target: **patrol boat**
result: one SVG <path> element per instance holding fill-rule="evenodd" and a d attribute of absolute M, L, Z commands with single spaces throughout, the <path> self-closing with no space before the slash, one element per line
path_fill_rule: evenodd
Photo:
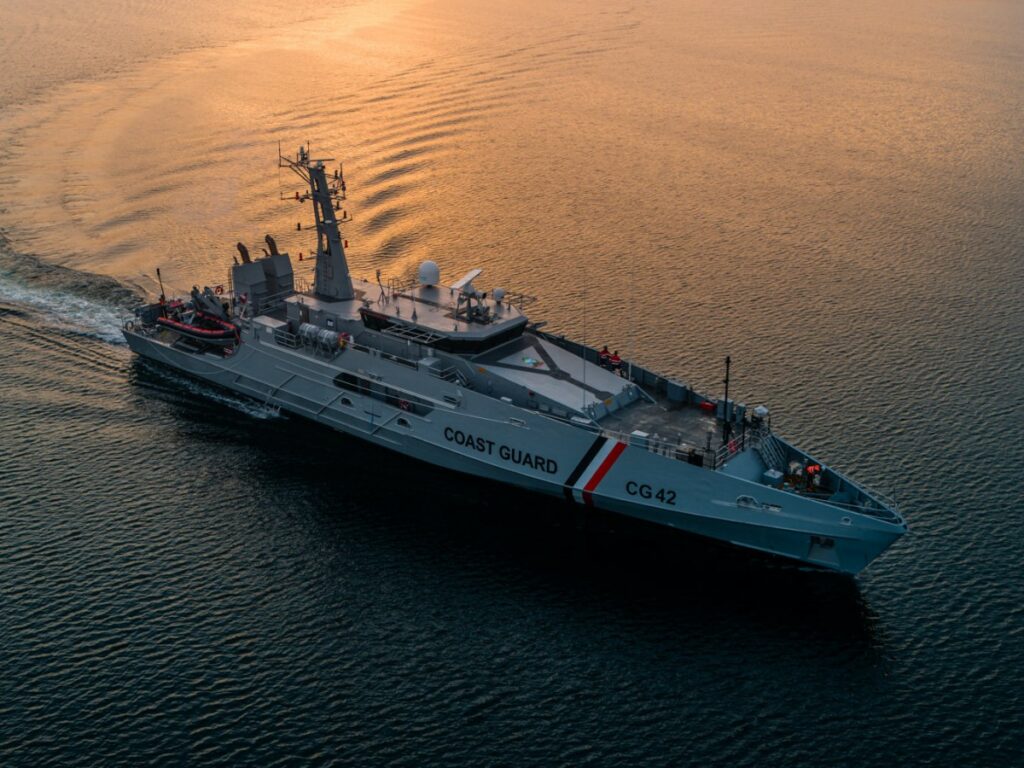
<path fill-rule="evenodd" d="M 524 313 L 532 298 L 497 288 L 484 292 L 475 287 L 480 268 L 445 286 L 435 263 L 426 260 L 413 281 L 352 279 L 339 226 L 350 220 L 340 206 L 347 192 L 343 174 L 302 147 L 294 158 L 279 154 L 278 166 L 294 171 L 309 189 L 295 197 L 312 205 L 317 243 L 314 283 L 307 287 L 268 234 L 265 257 L 252 259 L 242 244 L 227 287 L 193 289 L 190 300 L 139 306 L 122 330 L 133 352 L 209 382 L 419 460 L 717 540 L 849 574 L 857 574 L 908 530 L 894 501 L 867 489 L 774 433 L 766 407 L 748 408 L 725 395 L 718 399 L 628 360 L 613 364 L 602 351 L 544 330 Z M 232 328 L 214 340 L 181 325 L 194 316 L 204 318 L 203 328 Z"/>

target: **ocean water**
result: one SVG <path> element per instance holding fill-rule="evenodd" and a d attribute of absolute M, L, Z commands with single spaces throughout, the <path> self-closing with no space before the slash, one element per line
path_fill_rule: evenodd
<path fill-rule="evenodd" d="M 0 765 L 279 764 L 797 765 L 1017 765 L 1024 750 L 1024 491 L 1024 34 L 1024 9 L 1016 2 L 798 2 L 406 0 L 325 4 L 7 0 L 0 4 Z M 404 460 L 132 358 L 119 335 L 120 317 L 164 275 L 169 292 L 224 282 L 237 239 L 255 247 L 268 231 L 292 254 L 312 248 L 274 153 L 306 143 L 345 162 L 353 222 L 346 230 L 354 273 L 404 275 L 431 257 L 449 279 L 482 266 L 484 282 L 540 296 L 530 315 L 715 392 L 728 353 L 739 400 L 770 405 L 780 433 L 899 500 L 912 531 L 855 580 L 821 573 L 600 516 Z"/>

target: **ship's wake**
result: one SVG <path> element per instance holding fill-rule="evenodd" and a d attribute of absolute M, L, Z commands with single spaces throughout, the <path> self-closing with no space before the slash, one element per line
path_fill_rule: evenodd
<path fill-rule="evenodd" d="M 280 409 L 265 403 L 234 394 L 143 358 L 135 358 L 134 383 L 144 387 L 163 399 L 180 400 L 182 390 L 211 403 L 224 406 L 258 420 L 268 420 L 282 417 Z"/>
<path fill-rule="evenodd" d="M 0 301 L 31 311 L 45 319 L 47 323 L 69 333 L 87 336 L 112 344 L 125 344 L 121 331 L 121 317 L 129 313 L 131 307 L 141 301 L 141 291 L 123 284 L 113 278 L 46 263 L 32 256 L 15 252 L 0 234 Z"/>
<path fill-rule="evenodd" d="M 122 378 L 126 375 L 127 346 L 121 330 L 123 319 L 131 316 L 133 307 L 144 301 L 143 292 L 109 277 L 45 263 L 31 256 L 16 253 L 0 234 L 0 320 L 26 338 L 31 338 L 34 346 L 60 353 L 63 357 Z M 134 382 L 165 397 L 178 398 L 185 392 L 260 420 L 279 418 L 279 409 L 219 389 L 147 362 L 145 368 L 154 374 L 135 378 Z M 83 347 L 75 341 L 89 338 L 98 344 Z"/>

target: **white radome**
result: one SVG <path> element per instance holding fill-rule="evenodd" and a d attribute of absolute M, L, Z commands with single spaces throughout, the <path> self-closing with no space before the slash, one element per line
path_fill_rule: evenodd
<path fill-rule="evenodd" d="M 420 284 L 424 286 L 435 286 L 439 284 L 440 280 L 440 271 L 437 263 L 431 260 L 428 260 L 421 263 L 419 267 L 418 274 Z"/>

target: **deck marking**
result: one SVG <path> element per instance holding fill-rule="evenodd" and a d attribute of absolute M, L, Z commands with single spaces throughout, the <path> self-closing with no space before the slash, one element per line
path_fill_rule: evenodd
<path fill-rule="evenodd" d="M 594 458 L 604 445 L 608 439 L 600 435 L 589 448 L 567 479 L 563 489 L 567 500 L 573 501 L 573 488 L 586 468 L 590 465 Z"/>

